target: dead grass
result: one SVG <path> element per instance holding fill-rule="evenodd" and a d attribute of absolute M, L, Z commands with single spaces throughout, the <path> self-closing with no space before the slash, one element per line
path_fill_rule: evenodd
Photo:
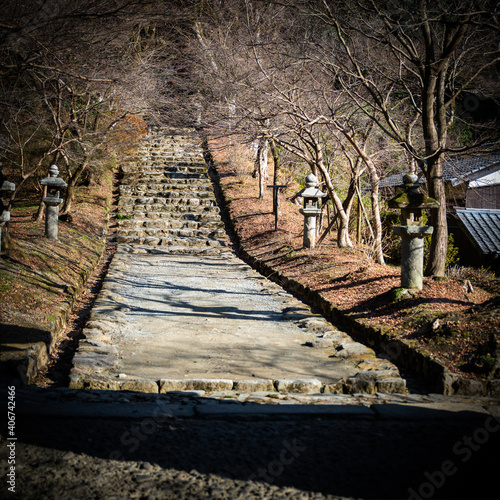
<path fill-rule="evenodd" d="M 258 200 L 258 183 L 251 176 L 251 161 L 241 153 L 218 149 L 213 151 L 230 215 L 234 222 L 241 243 L 248 253 L 284 274 L 320 292 L 340 309 L 361 321 L 374 325 L 383 325 L 389 334 L 414 341 L 415 348 L 439 358 L 452 371 L 471 377 L 487 376 L 492 366 L 493 352 L 492 336 L 498 331 L 500 312 L 498 300 L 500 280 L 489 273 L 470 271 L 467 278 L 473 285 L 473 292 L 467 291 L 462 277 L 439 281 L 424 277 L 424 289 L 418 295 L 400 300 L 395 299 L 394 290 L 400 287 L 400 266 L 377 265 L 372 261 L 370 248 L 361 246 L 353 248 L 338 248 L 334 239 L 335 233 L 327 237 L 321 246 L 312 250 L 302 249 L 302 232 L 303 218 L 292 198 L 301 186 L 291 183 L 281 196 L 279 231 L 275 232 L 271 190 L 266 195 L 264 200 Z"/>
<path fill-rule="evenodd" d="M 75 288 L 95 267 L 104 249 L 105 243 L 103 237 L 107 226 L 106 218 L 109 211 L 112 187 L 112 172 L 99 178 L 99 183 L 78 191 L 70 222 L 59 222 L 59 240 L 48 240 L 44 235 L 45 230 L 44 221 L 36 222 L 32 218 L 37 209 L 36 199 L 24 199 L 17 200 L 11 212 L 10 235 L 9 243 L 0 261 L 0 326 L 6 328 L 9 324 L 22 325 L 34 324 L 45 326 L 52 321 L 56 305 L 67 301 L 74 293 Z"/>

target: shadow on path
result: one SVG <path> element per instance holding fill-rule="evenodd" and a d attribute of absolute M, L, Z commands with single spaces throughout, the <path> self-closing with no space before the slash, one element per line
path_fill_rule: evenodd
<path fill-rule="evenodd" d="M 374 416 L 348 414 L 359 406 L 342 407 L 346 412 L 345 416 L 325 417 L 318 406 L 318 412 L 301 416 L 256 416 L 250 412 L 257 405 L 248 403 L 244 406 L 234 403 L 226 403 L 248 409 L 248 415 L 186 418 L 155 415 L 132 418 L 68 416 L 17 416 L 18 447 L 25 443 L 107 459 L 148 462 L 180 471 L 193 471 L 235 479 L 261 481 L 280 486 L 291 486 L 305 490 L 361 498 L 496 498 L 498 467 L 496 457 L 500 443 L 500 424 L 486 414 L 467 412 L 452 412 L 385 404 L 386 413 L 371 412 Z M 189 404 L 215 405 L 215 401 L 194 398 Z M 168 408 L 158 395 L 157 405 L 168 413 Z"/>

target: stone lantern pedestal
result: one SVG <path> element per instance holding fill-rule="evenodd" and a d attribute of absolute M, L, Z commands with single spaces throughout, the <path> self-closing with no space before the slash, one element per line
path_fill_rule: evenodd
<path fill-rule="evenodd" d="M 318 181 L 315 175 L 311 173 L 306 178 L 306 187 L 296 195 L 302 197 L 304 201 L 303 208 L 299 211 L 304 217 L 304 225 L 303 244 L 304 248 L 315 248 L 316 230 L 316 222 L 317 216 L 321 214 L 322 209 L 318 206 L 321 199 L 328 195 L 317 188 Z"/>
<path fill-rule="evenodd" d="M 43 201 L 47 207 L 46 211 L 45 232 L 45 236 L 50 239 L 58 239 L 59 206 L 63 203 L 63 199 L 61 198 L 59 189 L 67 187 L 67 183 L 60 178 L 58 178 L 59 171 L 56 165 L 52 165 L 49 169 L 49 176 L 41 180 L 41 184 L 47 186 L 47 196 L 43 198 Z"/>
<path fill-rule="evenodd" d="M 423 286 L 424 243 L 424 237 L 433 234 L 433 226 L 397 226 L 393 228 L 394 234 L 401 236 L 401 287 L 404 288 L 422 290 Z"/>
<path fill-rule="evenodd" d="M 405 192 L 389 201 L 389 208 L 401 208 L 401 225 L 393 228 L 394 233 L 401 236 L 401 288 L 423 290 L 424 239 L 425 237 L 432 234 L 434 228 L 431 226 L 424 226 L 422 223 L 422 210 L 439 207 L 439 202 L 423 194 L 418 192 L 418 177 L 413 174 L 406 174 L 403 179 L 405 187 Z"/>

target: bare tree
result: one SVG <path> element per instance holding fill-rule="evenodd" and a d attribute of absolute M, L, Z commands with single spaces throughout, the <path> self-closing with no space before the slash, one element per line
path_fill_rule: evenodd
<path fill-rule="evenodd" d="M 319 32 L 333 34 L 336 50 L 326 52 L 318 61 L 335 74 L 341 88 L 351 100 L 385 135 L 405 149 L 412 156 L 426 178 L 430 196 L 440 201 L 440 208 L 430 213 L 435 230 L 432 239 L 431 254 L 426 272 L 431 275 L 444 275 L 447 245 L 446 200 L 443 177 L 443 157 L 447 152 L 464 150 L 453 146 L 450 131 L 457 119 L 456 109 L 462 92 L 472 89 L 479 89 L 487 95 L 497 84 L 498 63 L 500 59 L 498 5 L 494 2 L 425 0 L 385 1 L 365 0 L 340 2 L 314 1 L 294 2 L 298 11 L 325 28 Z M 479 136 L 471 147 L 491 139 Z M 326 47 L 318 36 L 314 41 L 317 47 Z"/>
<path fill-rule="evenodd" d="M 114 149 L 134 140 L 141 122 L 130 118 L 146 115 L 150 120 L 167 120 L 165 109 L 174 109 L 181 115 L 179 107 L 168 105 L 181 100 L 171 90 L 181 79 L 174 64 L 180 65 L 175 31 L 169 29 L 168 24 L 182 18 L 183 13 L 170 17 L 176 7 L 173 2 L 157 2 L 149 0 L 89 0 L 61 1 L 29 0 L 25 2 L 3 2 L 0 11 L 0 41 L 2 52 L 0 63 L 0 133 L 11 139 L 5 162 L 19 181 L 16 186 L 20 189 L 29 178 L 37 177 L 40 170 L 51 162 L 60 161 L 65 167 L 69 187 L 63 213 L 70 210 L 74 190 L 86 170 L 101 167 Z"/>

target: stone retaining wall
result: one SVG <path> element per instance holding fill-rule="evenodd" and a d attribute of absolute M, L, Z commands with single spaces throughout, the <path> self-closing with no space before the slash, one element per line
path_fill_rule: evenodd
<path fill-rule="evenodd" d="M 9 358 L 2 357 L 0 361 L 2 375 L 9 379 L 20 379 L 22 383 L 28 385 L 33 383 L 36 378 L 48 363 L 57 343 L 64 333 L 71 313 L 75 303 L 82 292 L 85 286 L 102 256 L 105 249 L 91 265 L 78 276 L 77 281 L 68 287 L 67 291 L 68 295 L 66 299 L 62 304 L 58 304 L 51 313 L 51 321 L 47 330 L 41 331 L 38 325 L 34 326 L 37 331 L 45 340 L 27 345 L 19 345 L 19 351 L 13 356 Z"/>

